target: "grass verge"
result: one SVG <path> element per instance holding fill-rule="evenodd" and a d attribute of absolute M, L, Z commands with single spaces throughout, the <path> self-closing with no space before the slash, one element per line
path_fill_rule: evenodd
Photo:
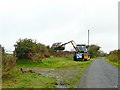
<path fill-rule="evenodd" d="M 114 66 L 119 67 L 120 69 L 120 62 L 118 61 L 119 62 L 114 62 L 110 61 L 106 56 L 105 59 L 105 60 Z"/>
<path fill-rule="evenodd" d="M 84 71 L 90 64 L 94 59 L 91 59 L 91 60 L 85 62 L 85 61 L 76 62 L 77 64 L 76 66 L 72 67 L 71 68 L 68 68 L 68 71 L 70 69 L 71 70 L 73 69 L 73 72 L 70 72 L 67 78 L 64 78 L 64 82 L 67 83 L 69 85 L 69 88 L 77 88 L 77 86 L 80 81 L 80 78 L 82 74 Z M 71 78 L 72 75 L 74 78 Z M 74 71 L 74 70 L 76 70 Z M 73 74 L 71 75 L 71 74 Z M 76 72 L 75 72 L 76 71 Z M 69 77 L 70 76 L 70 77 Z"/>
<path fill-rule="evenodd" d="M 43 62 L 37 61 L 38 62 L 29 61 L 25 61 L 21 60 L 17 61 L 17 64 L 15 68 L 10 71 L 12 72 L 8 75 L 3 77 L 3 88 L 54 88 L 56 87 L 56 83 L 57 81 L 56 77 L 47 77 L 43 75 L 39 75 L 35 73 L 28 73 L 30 72 L 22 74 L 19 69 L 20 68 L 37 68 L 35 67 L 40 68 L 53 68 L 57 70 L 55 72 L 59 74 L 62 79 L 64 83 L 65 84 L 71 88 L 75 88 L 78 83 L 83 72 L 88 66 L 92 61 L 92 59 L 88 61 L 77 61 L 79 62 L 73 61 L 73 59 L 61 57 L 49 57 L 51 58 L 46 58 L 41 61 Z M 45 73 L 47 74 L 51 73 L 49 72 L 50 73 Z M 61 72 L 58 72 L 59 71 Z"/>

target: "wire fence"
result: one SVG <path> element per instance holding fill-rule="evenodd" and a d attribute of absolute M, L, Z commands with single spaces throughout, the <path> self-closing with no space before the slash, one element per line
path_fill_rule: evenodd
<path fill-rule="evenodd" d="M 5 53 L 12 54 L 13 54 L 14 51 L 6 50 L 5 49 Z"/>

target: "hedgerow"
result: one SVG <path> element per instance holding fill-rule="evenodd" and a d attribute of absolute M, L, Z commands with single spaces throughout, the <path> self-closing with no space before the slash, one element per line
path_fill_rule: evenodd
<path fill-rule="evenodd" d="M 25 38 L 26 39 L 19 39 L 14 46 L 15 46 L 15 54 L 18 60 L 19 59 L 31 59 L 35 60 L 46 57 L 47 56 L 49 56 L 49 52 L 48 47 L 43 44 L 39 43 L 38 43 L 35 41 L 34 40 Z"/>
<path fill-rule="evenodd" d="M 110 51 L 110 53 L 106 56 L 109 60 L 109 61 L 113 62 L 117 62 L 118 63 L 119 62 L 120 64 L 120 50 L 112 50 L 114 51 Z"/>

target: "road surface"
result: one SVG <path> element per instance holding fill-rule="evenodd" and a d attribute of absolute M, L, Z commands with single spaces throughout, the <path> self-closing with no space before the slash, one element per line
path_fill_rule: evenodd
<path fill-rule="evenodd" d="M 118 84 L 118 68 L 114 66 L 113 66 L 107 62 L 105 61 L 103 57 L 99 57 L 101 58 L 96 58 L 98 59 L 94 60 L 93 61 L 91 64 L 85 71 L 82 75 L 81 79 L 80 80 L 80 84 L 79 82 L 78 88 L 117 88 Z"/>

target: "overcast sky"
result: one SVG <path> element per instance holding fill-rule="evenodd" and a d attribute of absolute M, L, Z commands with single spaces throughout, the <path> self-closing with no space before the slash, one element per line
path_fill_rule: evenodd
<path fill-rule="evenodd" d="M 100 46 L 101 46 L 101 50 L 108 52 L 110 51 L 118 48 L 118 1 L 120 0 L 0 0 L 0 44 L 5 47 L 6 50 L 14 50 L 14 45 L 16 41 L 20 38 L 30 38 L 35 40 L 36 39 L 37 41 L 46 45 L 51 45 L 56 42 L 62 42 L 64 43 L 73 40 L 77 43 L 83 43 L 87 44 L 87 34 L 88 28 L 90 31 L 90 44 L 96 44 Z M 68 44 L 70 45 L 66 45 L 66 49 L 73 49 L 72 45 Z"/>

